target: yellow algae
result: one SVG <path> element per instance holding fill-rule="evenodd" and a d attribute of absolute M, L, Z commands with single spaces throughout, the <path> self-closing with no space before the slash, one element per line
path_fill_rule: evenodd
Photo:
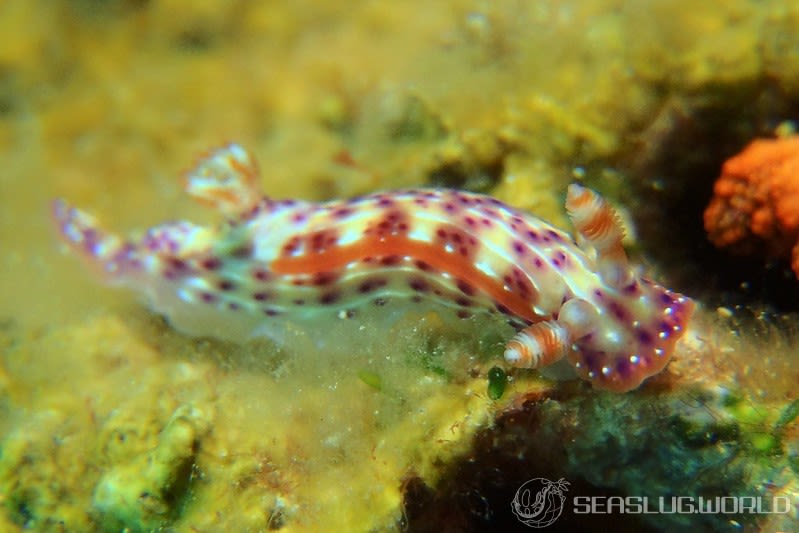
<path fill-rule="evenodd" d="M 208 415 L 195 407 L 186 405 L 176 410 L 167 424 L 158 436 L 157 444 L 146 453 L 140 455 L 127 463 L 116 464 L 106 469 L 93 492 L 92 507 L 104 529 L 122 529 L 147 531 L 160 527 L 173 519 L 180 506 L 180 500 L 190 481 L 196 445 L 207 431 Z M 122 433 L 114 435 L 115 439 L 132 436 Z"/>
<path fill-rule="evenodd" d="M 278 365 L 265 364 L 270 347 L 260 343 L 239 347 L 208 341 L 196 342 L 194 350 L 186 350 L 188 341 L 153 321 L 133 315 L 123 322 L 116 317 L 98 318 L 44 335 L 4 364 L 37 394 L 14 400 L 41 415 L 22 423 L 5 441 L 0 470 L 0 483 L 10 499 L 5 508 L 15 522 L 46 528 L 40 517 L 74 530 L 92 523 L 115 529 L 147 530 L 169 524 L 203 528 L 262 529 L 277 520 L 288 531 L 305 529 L 321 522 L 335 529 L 353 525 L 381 528 L 398 523 L 403 478 L 411 472 L 433 483 L 447 458 L 467 452 L 470 435 L 490 422 L 492 407 L 485 394 L 484 370 L 471 376 L 469 369 L 481 367 L 479 342 L 455 342 L 449 325 L 434 313 L 415 320 L 405 315 L 394 327 L 374 328 L 350 354 L 320 362 L 317 352 L 284 352 Z M 381 390 L 365 390 L 357 368 L 362 367 L 387 378 Z M 71 494 L 67 505 L 47 488 L 65 460 L 71 461 L 71 475 L 59 475 L 58 490 Z M 71 445 L 53 448 L 53 435 L 66 434 Z M 431 352 L 447 378 L 424 364 Z M 54 375 L 47 369 L 65 360 L 71 362 Z M 385 343 L 407 347 L 392 356 Z M 228 351 L 224 366 L 218 363 L 217 350 Z"/>
<path fill-rule="evenodd" d="M 234 139 L 254 150 L 265 166 L 264 181 L 268 191 L 280 196 L 326 197 L 419 183 L 438 168 L 452 140 L 468 147 L 463 158 L 467 176 L 502 167 L 506 155 L 514 151 L 532 164 L 556 169 L 584 162 L 574 159 L 612 157 L 629 131 L 653 119 L 666 91 L 650 91 L 650 84 L 679 83 L 677 72 L 706 68 L 706 76 L 732 76 L 728 63 L 734 61 L 736 73 L 748 63 L 731 59 L 720 62 L 711 56 L 730 47 L 711 38 L 721 19 L 736 22 L 726 32 L 739 50 L 755 50 L 748 24 L 757 25 L 757 7 L 717 3 L 701 9 L 682 9 L 680 1 L 658 2 L 656 11 L 630 5 L 618 12 L 599 2 L 518 3 L 513 2 L 430 4 L 409 2 L 394 6 L 370 3 L 335 7 L 299 3 L 229 4 L 188 2 L 64 4 L 55 9 L 45 3 L 14 1 L 3 3 L 8 75 L 2 91 L 9 110 L 0 124 L 4 165 L 3 195 L 15 199 L 0 216 L 0 234 L 11 250 L 3 260 L 3 308 L 28 322 L 47 323 L 50 316 L 63 317 L 63 309 L 88 309 L 89 284 L 72 268 L 54 260 L 45 211 L 50 196 L 65 195 L 123 227 L 140 227 L 188 213 L 201 216 L 178 198 L 180 171 L 189 166 L 199 150 Z M 421 102 L 428 118 L 414 127 L 442 133 L 407 145 L 374 131 L 400 115 L 403 101 Z M 364 171 L 342 173 L 330 160 L 347 149 Z M 58 288 L 75 284 L 56 307 L 40 305 Z M 519 205 L 533 205 L 542 191 L 523 185 Z M 772 26 L 792 19 L 786 9 L 768 11 Z M 770 59 L 786 50 L 765 30 Z M 662 63 L 685 62 L 665 72 L 643 70 Z M 559 171 L 551 177 L 559 190 L 572 178 Z M 493 179 L 518 180 L 518 173 L 505 171 Z M 32 304 L 13 308 L 6 302 L 24 299 Z M 27 268 L 38 259 L 48 266 Z"/>
<path fill-rule="evenodd" d="M 717 0 L 704 2 L 688 10 L 684 4 L 670 0 L 657 0 L 646 4 L 630 3 L 624 10 L 625 22 L 637 26 L 639 31 L 630 34 L 629 59 L 640 74 L 651 79 L 667 79 L 670 83 L 690 89 L 703 86 L 709 83 L 747 82 L 755 78 L 762 66 L 757 44 L 759 38 L 758 31 L 750 31 L 754 27 L 759 27 L 760 19 L 766 12 L 761 12 L 750 2 Z M 675 27 L 665 22 L 672 19 L 681 31 L 675 31 Z"/>
<path fill-rule="evenodd" d="M 494 190 L 494 195 L 502 201 L 539 214 L 540 217 L 555 225 L 565 229 L 572 230 L 563 209 L 564 191 L 560 189 L 559 184 L 563 181 L 558 177 L 566 174 L 566 169 L 558 171 L 542 160 L 530 160 L 525 158 L 511 156 L 506 160 L 505 178 Z"/>

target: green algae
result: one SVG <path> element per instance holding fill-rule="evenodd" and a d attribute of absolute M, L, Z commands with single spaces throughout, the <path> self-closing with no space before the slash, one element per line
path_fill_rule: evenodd
<path fill-rule="evenodd" d="M 488 378 L 487 391 L 488 397 L 492 400 L 497 400 L 501 399 L 505 391 L 507 384 L 507 376 L 505 372 L 502 368 L 495 366 L 489 370 L 487 378 Z"/>
<path fill-rule="evenodd" d="M 358 378 L 365 384 L 373 389 L 377 391 L 382 391 L 383 387 L 382 378 L 378 373 L 364 369 L 360 369 L 357 373 Z"/>
<path fill-rule="evenodd" d="M 775 423 L 775 430 L 780 431 L 784 430 L 786 426 L 792 423 L 799 415 L 799 399 L 796 399 L 786 406 Z"/>
<path fill-rule="evenodd" d="M 570 480 L 583 479 L 599 486 L 613 486 L 627 494 L 656 496 L 668 494 L 703 495 L 758 495 L 770 498 L 769 492 L 752 484 L 753 480 L 777 477 L 790 462 L 780 451 L 779 444 L 766 430 L 771 425 L 761 417 L 759 424 L 753 424 L 750 418 L 742 419 L 724 405 L 728 400 L 728 392 L 694 388 L 682 390 L 666 397 L 657 397 L 644 393 L 634 393 L 621 397 L 604 394 L 579 395 L 560 402 L 542 401 L 527 409 L 532 411 L 544 430 L 536 432 L 537 441 L 530 452 L 556 445 L 565 431 L 575 436 L 566 458 L 558 467 Z M 701 524 L 713 528 L 721 527 L 729 517 L 711 516 L 696 517 L 659 515 L 651 525 L 665 529 Z M 750 525 L 758 518 L 750 515 L 739 515 L 735 519 Z"/>

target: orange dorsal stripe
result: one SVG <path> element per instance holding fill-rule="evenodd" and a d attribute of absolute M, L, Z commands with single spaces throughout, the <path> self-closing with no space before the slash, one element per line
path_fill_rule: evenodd
<path fill-rule="evenodd" d="M 440 271 L 449 273 L 453 278 L 465 281 L 476 289 L 487 294 L 496 302 L 506 307 L 515 315 L 531 322 L 541 321 L 543 317 L 533 312 L 532 307 L 535 302 L 526 300 L 504 288 L 504 284 L 493 277 L 477 269 L 469 259 L 455 252 L 449 253 L 432 244 L 410 240 L 403 236 L 389 236 L 387 237 L 366 237 L 351 245 L 329 248 L 320 252 L 314 252 L 296 256 L 282 256 L 272 262 L 271 270 L 277 274 L 290 275 L 310 274 L 343 269 L 347 264 L 367 258 L 393 255 L 407 257 L 423 261 Z"/>

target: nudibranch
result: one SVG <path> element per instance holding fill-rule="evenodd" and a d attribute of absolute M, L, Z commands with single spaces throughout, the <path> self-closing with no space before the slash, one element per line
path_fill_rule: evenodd
<path fill-rule="evenodd" d="M 282 315 L 317 320 L 383 305 L 393 298 L 432 303 L 451 308 L 461 319 L 481 312 L 503 315 L 518 331 L 505 347 L 504 358 L 510 366 L 538 369 L 565 357 L 579 376 L 597 388 L 620 392 L 631 390 L 665 367 L 694 309 L 693 301 L 635 273 L 622 246 L 623 231 L 615 211 L 597 193 L 573 183 L 567 190 L 566 208 L 576 231 L 576 239 L 537 218 L 484 195 L 454 190 L 426 189 L 381 192 L 347 200 L 318 203 L 264 197 L 259 189 L 259 171 L 251 155 L 239 145 L 231 144 L 208 153 L 187 176 L 186 189 L 190 196 L 222 213 L 226 221 L 215 229 L 180 221 L 154 227 L 137 239 L 123 239 L 102 230 L 93 217 L 57 199 L 53 205 L 53 215 L 65 243 L 95 267 L 109 283 L 129 287 L 143 294 L 153 310 L 166 316 L 176 328 L 190 334 L 244 338 L 265 333 L 262 325 Z"/>

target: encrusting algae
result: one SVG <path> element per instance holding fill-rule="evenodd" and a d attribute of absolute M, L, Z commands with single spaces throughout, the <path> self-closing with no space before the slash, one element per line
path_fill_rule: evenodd
<path fill-rule="evenodd" d="M 714 195 L 704 214 L 704 223 L 710 239 L 717 247 L 735 249 L 738 253 L 761 254 L 771 257 L 790 258 L 793 270 L 799 278 L 799 136 L 788 136 L 772 139 L 760 139 L 753 141 L 740 153 L 725 162 L 720 176 L 714 186 Z"/>
<path fill-rule="evenodd" d="M 17 429 L 4 440 L 0 474 L 5 507 L 12 521 L 40 529 L 65 524 L 70 529 L 97 526 L 145 531 L 176 522 L 201 529 L 265 529 L 268 524 L 280 524 L 288 530 L 301 530 L 323 521 L 333 529 L 354 523 L 377 527 L 395 522 L 402 499 L 400 479 L 410 470 L 433 480 L 443 457 L 467 452 L 468 436 L 491 420 L 482 378 L 469 378 L 469 370 L 482 367 L 475 355 L 487 349 L 477 343 L 465 354 L 461 342 L 446 339 L 432 356 L 418 328 L 441 322 L 434 316 L 405 318 L 394 328 L 360 336 L 362 352 L 335 353 L 337 360 L 320 362 L 315 350 L 297 334 L 298 353 L 272 361 L 263 361 L 272 348 L 259 343 L 243 347 L 204 341 L 187 350 L 184 339 L 148 318 L 130 316 L 125 319 L 94 319 L 81 327 L 50 334 L 14 353 L 13 373 L 19 365 L 68 357 L 74 363 L 57 377 L 81 386 L 68 396 L 33 398 L 30 409 L 43 415 L 16 422 Z M 378 392 L 358 378 L 357 368 L 382 376 L 382 390 Z M 393 357 L 375 356 L 384 343 L 407 347 Z M 38 484 L 59 472 L 54 493 Z M 52 387 L 46 374 L 38 386 Z M 65 416 L 69 411 L 81 411 L 83 417 Z M 113 337 L 114 346 L 96 340 Z M 98 346 L 87 351 L 80 346 Z"/>
<path fill-rule="evenodd" d="M 0 509 L 0 530 L 141 531 L 164 529 L 201 531 L 410 530 L 520 526 L 509 507 L 516 489 L 531 477 L 567 478 L 570 494 L 738 495 L 799 497 L 795 314 L 776 319 L 766 310 L 753 321 L 740 319 L 751 307 L 720 308 L 715 315 L 699 305 L 668 366 L 628 394 L 607 394 L 577 380 L 558 381 L 502 363 L 504 347 L 519 326 L 475 317 L 455 320 L 445 308 L 411 305 L 332 319 L 322 335 L 297 319 L 288 321 L 277 342 L 260 338 L 242 342 L 187 337 L 122 294 L 101 290 L 59 251 L 45 212 L 52 197 L 65 197 L 122 231 L 160 220 L 187 219 L 209 228 L 209 214 L 182 201 L 174 175 L 202 149 L 238 140 L 266 164 L 258 186 L 275 198 L 301 198 L 308 202 L 367 195 L 376 191 L 429 187 L 477 191 L 567 228 L 563 191 L 577 179 L 629 213 L 632 227 L 643 207 L 663 213 L 663 227 L 670 225 L 683 184 L 668 171 L 637 175 L 618 168 L 643 136 L 653 152 L 678 120 L 652 127 L 676 101 L 690 120 L 701 121 L 701 105 L 757 110 L 795 88 L 799 61 L 792 37 L 799 26 L 799 7 L 791 2 L 712 1 L 700 6 L 672 0 L 617 5 L 602 1 L 529 2 L 247 3 L 168 1 L 56 2 L 10 0 L 1 6 L 0 146 L 5 165 L 0 182 Z M 776 515 L 592 516 L 610 528 L 645 526 L 666 530 L 688 526 L 720 529 L 736 523 L 768 530 L 790 530 L 799 511 Z M 685 282 L 647 256 L 629 259 L 643 273 L 693 296 L 704 279 Z M 751 131 L 752 116 L 723 116 L 729 131 Z M 641 190 L 654 191 L 652 207 L 638 202 Z M 557 525 L 575 525 L 575 516 L 566 508 Z M 756 91 L 765 86 L 780 89 L 766 97 Z M 723 266 L 707 263 L 702 274 Z"/>

